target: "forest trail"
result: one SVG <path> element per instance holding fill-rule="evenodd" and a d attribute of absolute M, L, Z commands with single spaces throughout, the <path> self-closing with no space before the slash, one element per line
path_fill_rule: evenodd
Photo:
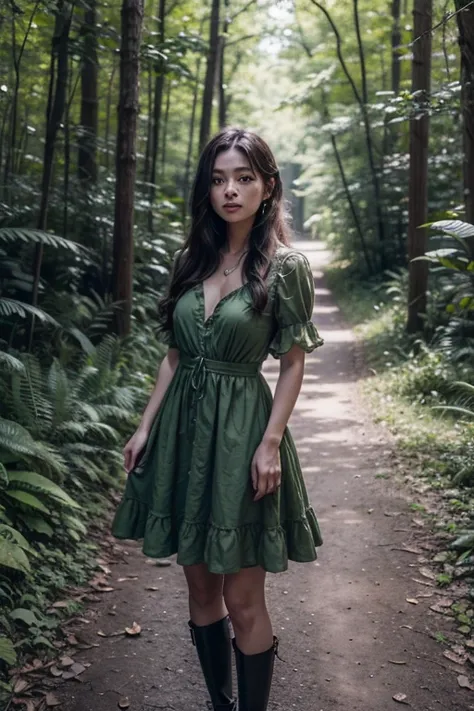
<path fill-rule="evenodd" d="M 404 707 L 391 697 L 401 693 L 413 711 L 468 711 L 474 708 L 474 693 L 458 687 L 457 674 L 470 673 L 442 657 L 442 646 L 430 636 L 451 623 L 428 609 L 439 596 L 435 588 L 415 582 L 420 564 L 417 554 L 399 550 L 404 545 L 415 546 L 421 533 L 407 500 L 391 481 L 375 476 L 388 468 L 390 445 L 383 430 L 372 425 L 358 395 L 354 359 L 354 335 L 345 325 L 322 279 L 321 268 L 329 257 L 320 244 L 301 242 L 297 246 L 308 255 L 314 269 L 316 284 L 315 320 L 326 344 L 308 357 L 304 386 L 290 423 L 300 453 L 310 497 L 320 522 L 325 543 L 315 564 L 291 564 L 287 573 L 268 577 L 268 596 L 283 661 L 277 661 L 269 711 L 385 711 Z M 120 543 L 124 562 L 112 566 L 110 584 L 116 590 L 101 595 L 102 602 L 91 604 L 85 617 L 91 621 L 80 626 L 80 637 L 99 643 L 99 647 L 76 653 L 74 659 L 92 663 L 77 679 L 63 683 L 55 692 L 65 711 L 114 711 L 121 697 L 129 698 L 131 711 L 166 709 L 177 711 L 205 711 L 207 696 L 187 629 L 187 597 L 181 569 L 175 564 L 163 568 L 147 563 L 135 542 Z M 99 630 L 110 634 L 131 625 L 134 620 L 143 627 L 139 637 L 97 636 Z M 279 370 L 276 360 L 266 363 L 265 375 L 273 386 Z M 405 601 L 418 596 L 419 605 Z M 126 575 L 137 579 L 117 582 Z"/>

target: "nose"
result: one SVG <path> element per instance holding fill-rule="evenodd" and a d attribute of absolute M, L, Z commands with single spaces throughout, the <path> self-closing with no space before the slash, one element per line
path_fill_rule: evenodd
<path fill-rule="evenodd" d="M 236 196 L 238 193 L 234 182 L 231 179 L 227 185 L 225 189 L 225 196 L 228 198 Z"/>

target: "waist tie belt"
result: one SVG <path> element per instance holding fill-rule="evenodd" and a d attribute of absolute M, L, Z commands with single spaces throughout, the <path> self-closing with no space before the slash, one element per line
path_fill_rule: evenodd
<path fill-rule="evenodd" d="M 204 383 L 208 372 L 227 375 L 250 377 L 257 377 L 260 371 L 261 363 L 259 362 L 244 363 L 212 360 L 201 356 L 195 358 L 181 353 L 179 362 L 180 366 L 192 371 L 191 384 L 197 399 L 202 399 L 204 392 Z"/>

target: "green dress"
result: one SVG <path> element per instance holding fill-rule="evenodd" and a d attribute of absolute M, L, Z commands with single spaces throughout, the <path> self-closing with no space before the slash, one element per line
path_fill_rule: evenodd
<path fill-rule="evenodd" d="M 176 553 L 179 565 L 206 563 L 210 572 L 218 574 L 236 573 L 241 568 L 259 565 L 271 573 L 287 570 L 288 559 L 303 562 L 316 560 L 316 547 L 323 544 L 318 523 L 309 503 L 295 446 L 287 428 L 280 446 L 282 480 L 280 489 L 255 502 L 251 479 L 251 461 L 265 431 L 272 405 L 272 394 L 260 371 L 262 363 L 270 353 L 278 359 L 297 343 L 306 353 L 323 344 L 311 320 L 314 300 L 314 282 L 309 264 L 304 254 L 282 246 L 274 256 L 268 277 L 269 301 L 262 315 L 254 311 L 246 284 L 224 297 L 205 321 L 203 285 L 199 284 L 185 293 L 176 303 L 170 345 L 180 350 L 180 361 L 160 406 L 142 457 L 128 476 L 122 498 L 115 513 L 111 532 L 118 539 L 143 539 L 143 553 L 151 557 L 166 557 Z"/>

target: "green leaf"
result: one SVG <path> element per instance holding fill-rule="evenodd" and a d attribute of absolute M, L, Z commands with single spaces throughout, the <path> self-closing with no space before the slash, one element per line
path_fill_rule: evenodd
<path fill-rule="evenodd" d="M 3 463 L 0 462 L 0 491 L 5 488 L 8 484 L 9 483 L 8 474 L 6 469 Z"/>
<path fill-rule="evenodd" d="M 30 552 L 30 546 L 28 542 L 24 536 L 20 532 L 14 528 L 6 524 L 0 524 L 0 537 L 15 543 L 22 548 Z"/>
<path fill-rule="evenodd" d="M 474 237 L 474 225 L 458 220 L 440 220 L 427 225 L 432 229 L 441 231 L 454 237 L 458 237 L 464 239 L 471 237 Z"/>
<path fill-rule="evenodd" d="M 27 485 L 28 488 L 32 488 L 47 496 L 52 496 L 71 508 L 81 509 L 82 507 L 71 498 L 64 490 L 51 480 L 35 472 L 29 471 L 9 471 L 9 477 L 10 483 Z"/>
<path fill-rule="evenodd" d="M 30 572 L 30 565 L 26 554 L 18 544 L 0 537 L 0 567 L 5 567 L 25 573 Z"/>
<path fill-rule="evenodd" d="M 43 518 L 39 516 L 25 515 L 23 513 L 22 518 L 23 523 L 31 530 L 44 535 L 48 537 L 52 537 L 54 533 L 53 527 Z"/>
<path fill-rule="evenodd" d="M 24 366 L 22 362 L 17 358 L 6 352 L 0 350 L 0 368 L 8 372 L 24 372 Z"/>
<path fill-rule="evenodd" d="M 28 626 L 33 626 L 38 624 L 38 619 L 32 611 L 25 608 L 16 608 L 10 612 L 10 617 L 15 620 L 24 622 Z"/>
<path fill-rule="evenodd" d="M 13 644 L 12 640 L 4 636 L 0 636 L 0 659 L 8 665 L 13 666 L 17 661 L 17 656 Z"/>
<path fill-rule="evenodd" d="M 28 492 L 21 490 L 12 490 L 6 489 L 5 494 L 14 499 L 26 505 L 39 510 L 47 514 L 50 514 L 50 512 L 43 503 L 42 501 L 32 494 Z"/>
<path fill-rule="evenodd" d="M 38 308 L 24 302 L 3 297 L 0 300 L 0 316 L 6 317 L 15 315 L 25 319 L 29 315 L 33 315 L 43 322 L 48 322 L 56 327 L 60 328 L 60 324 L 51 316 L 44 311 Z"/>
<path fill-rule="evenodd" d="M 77 254 L 83 254 L 89 252 L 86 248 L 76 243 L 69 240 L 38 229 L 5 227 L 0 229 L 0 243 L 20 244 L 19 243 L 34 245 L 32 244 L 41 244 L 50 246 L 56 248 L 61 248 L 70 250 Z"/>

